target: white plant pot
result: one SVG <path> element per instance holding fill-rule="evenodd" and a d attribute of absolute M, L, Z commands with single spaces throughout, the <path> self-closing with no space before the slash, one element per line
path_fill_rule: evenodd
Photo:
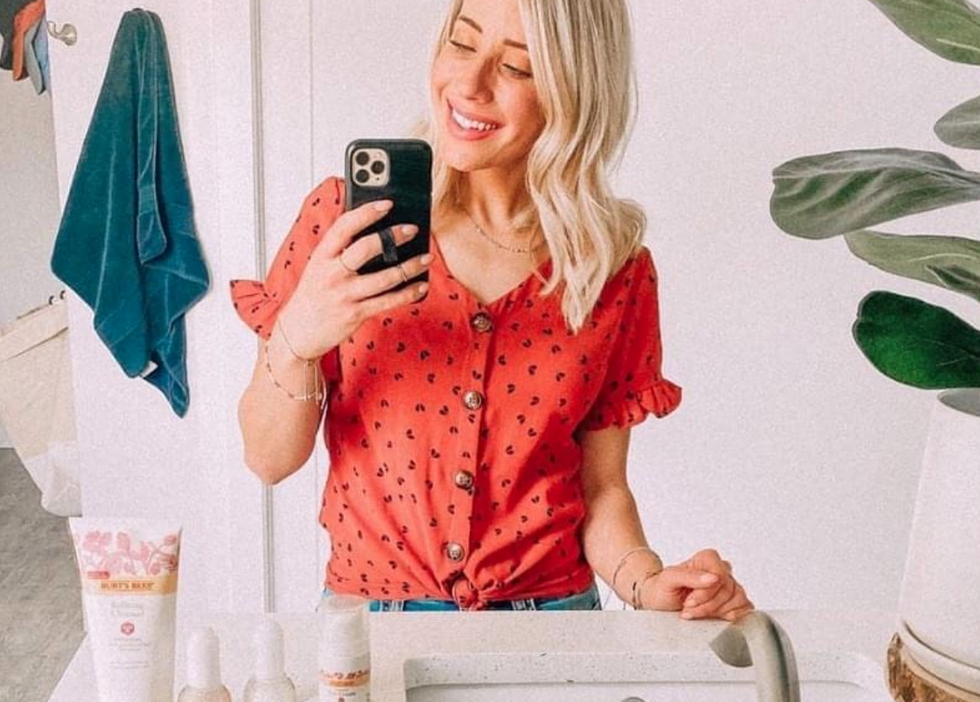
<path fill-rule="evenodd" d="M 980 692 L 980 389 L 958 389 L 940 392 L 933 407 L 912 525 L 909 548 L 899 602 L 900 615 L 913 636 L 934 652 L 953 661 L 949 664 L 959 670 L 961 685 L 965 670 L 971 690 Z M 920 661 L 940 678 L 945 672 Z M 976 677 L 969 672 L 976 669 Z"/>

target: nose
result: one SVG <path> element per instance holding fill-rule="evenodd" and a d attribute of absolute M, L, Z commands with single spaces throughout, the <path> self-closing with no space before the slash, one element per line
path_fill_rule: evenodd
<path fill-rule="evenodd" d="M 492 100 L 493 92 L 492 80 L 493 74 L 492 60 L 481 58 L 474 58 L 461 67 L 457 79 L 457 83 L 461 96 L 474 102 L 488 102 Z"/>

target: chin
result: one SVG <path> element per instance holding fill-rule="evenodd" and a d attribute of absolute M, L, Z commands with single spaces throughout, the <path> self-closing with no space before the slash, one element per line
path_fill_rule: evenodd
<path fill-rule="evenodd" d="M 450 147 L 445 149 L 441 155 L 443 163 L 453 169 L 460 172 L 467 173 L 481 170 L 495 166 L 491 159 L 478 156 L 474 154 L 461 153 L 459 149 Z"/>
<path fill-rule="evenodd" d="M 485 164 L 464 158 L 455 158 L 448 156 L 442 160 L 446 165 L 454 170 L 463 173 L 470 173 L 482 170 L 490 166 Z"/>
<path fill-rule="evenodd" d="M 472 147 L 444 143 L 440 158 L 444 164 L 462 173 L 470 173 L 484 170 L 495 169 L 515 170 L 526 168 L 526 158 L 516 158 L 498 153 L 481 153 Z"/>

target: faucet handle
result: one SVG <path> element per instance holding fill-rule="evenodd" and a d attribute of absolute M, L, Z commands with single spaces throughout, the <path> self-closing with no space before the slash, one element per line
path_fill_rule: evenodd
<path fill-rule="evenodd" d="M 780 625 L 767 613 L 756 610 L 750 612 L 728 626 L 709 643 L 710 647 L 723 662 L 734 667 L 756 667 L 757 698 L 759 702 L 800 702 L 799 680 L 793 648 L 789 637 Z"/>

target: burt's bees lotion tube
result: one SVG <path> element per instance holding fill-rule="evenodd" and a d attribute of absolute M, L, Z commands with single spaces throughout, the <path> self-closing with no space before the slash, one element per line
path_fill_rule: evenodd
<path fill-rule="evenodd" d="M 93 657 L 99 702 L 172 702 L 173 694 L 177 586 L 181 529 L 180 524 L 129 519 L 71 518 L 69 522 L 79 568 L 88 636 Z"/>

